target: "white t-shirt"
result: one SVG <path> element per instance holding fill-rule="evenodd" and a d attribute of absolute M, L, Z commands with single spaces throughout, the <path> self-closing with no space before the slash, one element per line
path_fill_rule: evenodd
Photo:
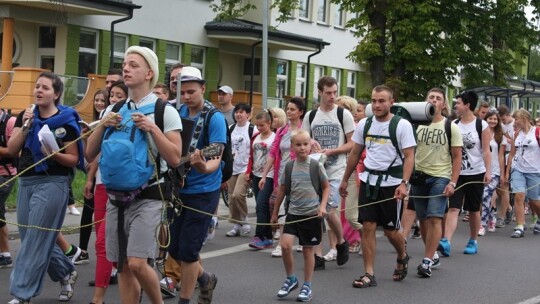
<path fill-rule="evenodd" d="M 491 161 L 491 172 L 492 176 L 500 176 L 501 174 L 501 168 L 500 168 L 498 156 L 499 152 L 499 145 L 496 141 L 493 135 L 490 141 Z M 501 143 L 501 147 L 505 147 L 509 144 L 503 134 Z"/>
<path fill-rule="evenodd" d="M 241 173 L 245 173 L 249 160 L 250 146 L 251 140 L 249 134 L 249 122 L 244 126 L 240 127 L 237 123 L 231 134 L 231 139 L 233 159 L 233 175 L 237 175 Z M 257 132 L 257 128 L 254 126 L 253 133 Z"/>
<path fill-rule="evenodd" d="M 377 171 L 386 171 L 393 162 L 393 166 L 401 165 L 404 163 L 397 154 L 395 148 L 390 139 L 385 139 L 369 137 L 369 135 L 390 136 L 389 131 L 390 120 L 381 122 L 374 118 L 371 125 L 366 142 L 364 141 L 363 134 L 367 118 L 363 118 L 359 123 L 353 135 L 352 139 L 356 144 L 364 145 L 367 150 L 364 162 L 365 167 Z M 396 134 L 399 149 L 401 150 L 416 146 L 416 142 L 412 126 L 408 120 L 401 119 L 397 125 Z M 385 187 L 399 185 L 402 180 L 389 175 L 387 179 L 383 178 L 380 186 Z M 376 185 L 378 175 L 371 174 L 369 181 L 369 185 Z M 370 174 L 365 171 L 359 176 L 363 182 L 367 183 L 367 179 Z"/>
<path fill-rule="evenodd" d="M 322 149 L 335 149 L 345 144 L 345 134 L 349 133 L 354 131 L 354 122 L 352 114 L 348 110 L 344 109 L 343 114 L 343 130 L 337 116 L 337 105 L 331 111 L 325 112 L 320 109 L 318 109 L 310 127 L 308 118 L 311 112 L 307 112 L 302 124 L 302 129 L 312 133 L 312 138 L 318 142 Z M 325 163 L 325 167 L 328 178 L 328 180 L 341 180 L 345 172 L 346 162 L 346 153 L 329 156 Z"/>
<path fill-rule="evenodd" d="M 476 118 L 472 122 L 464 123 L 461 120 L 458 124 L 463 138 L 462 157 L 462 162 L 460 175 L 475 175 L 487 172 L 486 171 L 481 144 L 481 139 L 476 129 Z M 486 121 L 482 120 L 482 131 L 486 130 L 489 127 Z"/>
<path fill-rule="evenodd" d="M 510 123 L 506 124 L 502 124 L 503 134 L 508 136 L 513 139 L 515 131 L 514 130 L 514 120 Z M 507 145 L 506 148 L 506 152 L 508 152 L 509 153 L 511 149 L 511 145 Z"/>
<path fill-rule="evenodd" d="M 515 140 L 516 153 L 512 162 L 512 166 L 520 172 L 525 173 L 540 173 L 540 148 L 537 141 L 535 134 L 535 127 L 531 127 L 528 133 L 525 135 L 523 130 L 520 131 Z"/>
<path fill-rule="evenodd" d="M 266 139 L 262 139 L 262 134 L 260 134 L 255 138 L 252 146 L 253 148 L 253 157 L 252 174 L 260 178 L 262 176 L 269 152 L 275 137 L 275 133 L 272 132 L 270 136 Z M 274 168 L 268 172 L 266 178 L 273 178 L 274 174 Z"/>

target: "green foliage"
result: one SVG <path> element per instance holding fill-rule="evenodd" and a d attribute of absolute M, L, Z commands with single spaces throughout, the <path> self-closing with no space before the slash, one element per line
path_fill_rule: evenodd
<path fill-rule="evenodd" d="M 222 21 L 231 20 L 235 19 L 240 18 L 245 15 L 248 11 L 254 9 L 258 8 L 248 0 L 246 4 L 244 0 L 222 0 L 219 5 L 215 4 L 210 5 L 213 11 L 217 13 L 216 17 L 213 19 L 216 21 Z"/>

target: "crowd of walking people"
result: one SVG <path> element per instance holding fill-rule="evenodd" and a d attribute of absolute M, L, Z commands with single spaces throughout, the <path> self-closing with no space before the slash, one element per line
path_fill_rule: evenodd
<path fill-rule="evenodd" d="M 435 110 L 428 123 L 418 124 L 391 113 L 396 98 L 391 88 L 380 84 L 372 89 L 369 108 L 374 116 L 366 117 L 367 102 L 340 95 L 337 79 L 326 75 L 318 80 L 319 103 L 310 111 L 303 98 L 293 96 L 284 106 L 253 113 L 251 105 L 233 102 L 233 88 L 222 85 L 218 90 L 218 108 L 203 98 L 207 88 L 199 68 L 177 64 L 171 68 L 169 84 L 157 84 L 159 71 L 156 53 L 144 47 L 134 46 L 127 49 L 121 70 L 110 70 L 105 87 L 94 93 L 94 126 L 81 126 L 78 113 L 60 103 L 64 85 L 57 75 L 47 71 L 39 75 L 34 88 L 34 105 L 13 118 L 1 112 L 2 133 L 0 152 L 0 183 L 18 173 L 17 211 L 21 248 L 13 261 L 7 242 L 7 226 L 0 220 L 0 268 L 13 267 L 10 280 L 11 304 L 28 303 L 40 294 L 46 274 L 61 285 L 58 301 L 69 301 L 74 295 L 74 285 L 78 277 L 76 266 L 89 262 L 88 248 L 94 222 L 96 235 L 94 291 L 90 304 L 105 304 L 107 287 L 119 284 L 121 303 L 139 303 L 143 292 L 152 304 L 163 303 L 163 297 L 177 297 L 180 304 L 189 303 L 198 285 L 198 303 L 212 303 L 219 276 L 204 269 L 199 255 L 204 244 L 213 239 L 218 222 L 217 209 L 222 193 L 228 193 L 230 230 L 224 234 L 228 237 L 252 237 L 247 246 L 255 250 L 272 249 L 271 256 L 283 259 L 286 277 L 276 296 L 283 299 L 298 287 L 297 302 L 312 301 L 314 271 L 325 269 L 325 263 L 333 261 L 343 267 L 352 253 L 363 256 L 363 273 L 351 282 L 354 288 L 375 287 L 376 230 L 380 227 L 397 253 L 393 281 L 402 281 L 409 275 L 408 237 L 415 222 L 425 246 L 424 256 L 415 270 L 418 276 L 428 278 L 440 263 L 440 256 L 449 257 L 462 245 L 464 254 L 477 254 L 481 248 L 478 238 L 516 221 L 511 238 L 523 238 L 527 228 L 540 235 L 540 121 L 523 108 L 512 112 L 504 105 L 494 108 L 472 91 L 460 92 L 451 108 L 444 91 L 436 87 L 428 91 L 425 101 Z M 77 215 L 68 205 L 73 196 L 70 187 L 76 168 L 86 172 L 79 246 L 69 244 L 59 232 L 67 212 Z M 467 244 L 455 244 L 452 240 L 461 214 L 470 227 Z M 159 250 L 155 227 L 170 223 L 168 248 Z M 301 252 L 304 262 L 303 283 L 295 273 L 293 250 Z M 252 189 L 255 201 L 256 226 L 252 229 L 246 195 Z M 5 203 L 13 182 L 0 189 L 1 215 L 5 221 Z M 55 140 L 46 144 L 38 135 L 47 125 Z M 329 252 L 323 254 L 323 232 L 327 232 Z M 525 222 L 527 213 L 533 214 L 530 226 Z"/>

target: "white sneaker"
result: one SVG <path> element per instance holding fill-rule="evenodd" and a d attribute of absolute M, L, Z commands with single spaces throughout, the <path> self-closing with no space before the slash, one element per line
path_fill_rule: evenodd
<path fill-rule="evenodd" d="M 246 224 L 244 224 L 241 228 L 241 236 L 248 236 L 250 234 L 251 230 L 251 229 L 250 225 Z"/>
<path fill-rule="evenodd" d="M 297 253 L 298 252 L 302 252 L 303 251 L 303 247 L 300 245 L 299 244 L 296 248 Z"/>
<path fill-rule="evenodd" d="M 486 231 L 485 227 L 481 226 L 483 227 L 480 227 L 478 234 L 478 236 L 484 236 L 486 232 Z"/>
<path fill-rule="evenodd" d="M 274 257 L 282 257 L 282 249 L 280 245 L 277 245 L 275 249 L 272 251 L 271 256 Z"/>
<path fill-rule="evenodd" d="M 69 206 L 67 212 L 68 213 L 76 216 L 80 216 L 81 214 L 75 206 Z"/>
<path fill-rule="evenodd" d="M 209 241 L 213 239 L 215 235 L 215 231 L 217 222 L 217 218 L 214 219 L 214 216 L 211 220 L 210 226 L 209 226 L 207 234 L 206 240 Z"/>
<path fill-rule="evenodd" d="M 231 230 L 226 233 L 227 238 L 228 237 L 232 237 L 239 236 L 240 234 L 241 226 L 237 224 L 235 224 Z"/>
<path fill-rule="evenodd" d="M 335 249 L 330 249 L 330 251 L 323 257 L 325 260 L 326 261 L 333 261 L 337 259 L 337 250 Z"/>
<path fill-rule="evenodd" d="M 280 231 L 278 228 L 274 234 L 273 238 L 275 239 L 273 240 L 279 240 L 280 238 Z"/>

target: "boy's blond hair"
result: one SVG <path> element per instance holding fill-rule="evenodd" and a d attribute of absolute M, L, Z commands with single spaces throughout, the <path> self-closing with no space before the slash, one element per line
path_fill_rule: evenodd
<path fill-rule="evenodd" d="M 293 144 L 297 137 L 305 136 L 309 139 L 311 139 L 310 134 L 306 131 L 302 129 L 294 132 L 292 132 L 291 137 L 291 144 Z"/>

